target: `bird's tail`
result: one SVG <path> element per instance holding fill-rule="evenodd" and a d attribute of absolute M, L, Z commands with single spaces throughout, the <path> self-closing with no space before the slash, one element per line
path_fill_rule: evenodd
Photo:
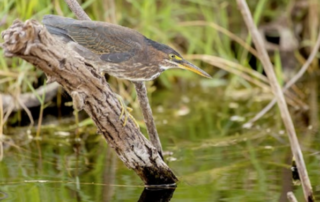
<path fill-rule="evenodd" d="M 54 35 L 60 36 L 68 40 L 69 41 L 73 39 L 68 35 L 67 27 L 73 24 L 74 24 L 75 20 L 70 18 L 60 17 L 62 16 L 50 15 L 46 15 L 45 17 L 44 15 L 42 22 L 50 33 Z"/>

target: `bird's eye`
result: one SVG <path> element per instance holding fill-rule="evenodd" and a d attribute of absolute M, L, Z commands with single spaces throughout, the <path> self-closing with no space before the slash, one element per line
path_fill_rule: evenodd
<path fill-rule="evenodd" d="M 174 54 L 169 54 L 170 59 L 173 60 L 182 60 L 182 58 Z"/>

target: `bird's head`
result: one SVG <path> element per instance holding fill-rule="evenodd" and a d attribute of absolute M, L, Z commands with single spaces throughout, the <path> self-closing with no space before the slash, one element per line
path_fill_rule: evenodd
<path fill-rule="evenodd" d="M 158 59 L 160 67 L 164 70 L 172 68 L 176 68 L 185 69 L 196 73 L 202 76 L 209 78 L 211 78 L 211 76 L 207 73 L 195 65 L 191 63 L 184 59 L 183 58 L 178 52 L 168 46 L 153 41 L 149 39 L 147 39 L 149 44 L 150 45 L 154 48 L 155 48 L 158 55 L 159 56 L 160 54 L 159 61 Z"/>

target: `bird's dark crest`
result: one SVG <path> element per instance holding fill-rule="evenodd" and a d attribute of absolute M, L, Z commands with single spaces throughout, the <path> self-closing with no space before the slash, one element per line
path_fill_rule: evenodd
<path fill-rule="evenodd" d="M 166 45 L 159 43 L 145 37 L 146 42 L 153 47 L 158 50 L 164 52 L 168 54 L 173 54 L 180 57 L 182 56 L 176 51 L 170 47 Z"/>

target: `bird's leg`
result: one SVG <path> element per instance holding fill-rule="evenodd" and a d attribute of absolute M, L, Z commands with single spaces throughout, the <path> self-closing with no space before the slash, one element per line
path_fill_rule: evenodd
<path fill-rule="evenodd" d="M 132 110 L 132 108 L 126 106 L 126 105 L 123 100 L 123 98 L 119 95 L 115 93 L 114 93 L 119 102 L 121 106 L 122 111 L 121 112 L 119 118 L 120 121 L 124 115 L 125 116 L 123 125 L 124 127 L 127 123 L 128 117 L 132 119 L 134 122 L 137 128 L 139 128 L 139 124 L 138 123 L 135 119 L 130 113 Z M 106 72 L 102 71 L 99 69 L 100 74 L 104 77 L 105 73 Z M 96 66 L 95 68 L 97 68 Z"/>
<path fill-rule="evenodd" d="M 157 131 L 155 123 L 153 117 L 152 112 L 147 95 L 147 90 L 144 82 L 138 82 L 136 81 L 132 83 L 134 83 L 138 99 L 140 103 L 140 107 L 141 107 L 145 122 L 147 127 L 147 131 L 151 142 L 153 145 L 158 151 L 158 152 L 162 159 L 163 159 L 162 151 L 162 147 Z"/>
<path fill-rule="evenodd" d="M 119 118 L 120 121 L 124 115 L 124 121 L 123 126 L 125 126 L 127 122 L 128 117 L 132 119 L 136 125 L 138 129 L 139 125 L 138 123 L 135 119 L 130 113 L 132 110 L 132 108 L 126 106 L 126 105 L 123 100 L 123 99 L 120 95 L 116 94 L 115 95 L 117 98 L 121 106 L 122 111 L 121 112 Z"/>
<path fill-rule="evenodd" d="M 121 120 L 123 116 L 124 115 L 125 115 L 125 119 L 123 125 L 124 126 L 125 126 L 127 121 L 128 115 L 128 110 L 131 110 L 127 108 L 121 96 L 117 94 L 116 95 L 116 96 L 121 106 L 122 111 L 121 112 L 119 118 L 119 120 Z"/>

